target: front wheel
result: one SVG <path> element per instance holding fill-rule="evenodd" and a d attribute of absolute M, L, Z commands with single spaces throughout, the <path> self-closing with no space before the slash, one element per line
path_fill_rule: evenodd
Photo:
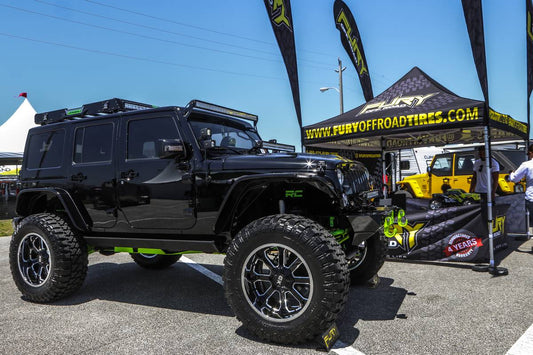
<path fill-rule="evenodd" d="M 253 333 L 264 340 L 283 344 L 296 343 L 314 339 L 332 324 L 346 301 L 349 288 L 349 281 L 345 257 L 339 245 L 327 230 L 318 224 L 303 217 L 292 215 L 276 215 L 262 218 L 248 225 L 239 232 L 228 249 L 224 263 L 224 287 L 227 300 L 239 320 Z"/>
<path fill-rule="evenodd" d="M 357 246 L 347 251 L 346 255 L 348 262 L 348 269 L 350 274 L 351 284 L 356 285 L 363 284 L 375 276 L 384 264 L 387 248 L 387 244 L 385 240 L 381 238 L 380 233 L 375 233 L 374 235 L 361 243 Z"/>

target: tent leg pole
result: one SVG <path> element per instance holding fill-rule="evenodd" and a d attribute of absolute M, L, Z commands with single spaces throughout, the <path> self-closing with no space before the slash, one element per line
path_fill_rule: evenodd
<path fill-rule="evenodd" d="M 532 235 L 530 233 L 530 223 L 529 218 L 530 216 L 529 211 L 526 206 L 526 234 L 528 239 L 531 239 Z"/>
<path fill-rule="evenodd" d="M 502 276 L 508 274 L 508 269 L 495 266 L 494 251 L 493 218 L 492 184 L 492 178 L 491 167 L 492 169 L 489 140 L 488 126 L 484 126 L 485 157 L 486 161 L 484 167 L 487 179 L 487 206 L 486 204 L 488 224 L 487 222 L 489 245 L 489 265 L 475 265 L 472 269 L 475 271 L 487 271 L 494 276 Z M 486 206 L 482 206 L 483 209 Z"/>
<path fill-rule="evenodd" d="M 383 195 L 385 199 L 388 198 L 387 190 L 386 173 L 386 169 L 385 152 L 386 151 L 382 150 L 382 175 L 383 191 Z"/>

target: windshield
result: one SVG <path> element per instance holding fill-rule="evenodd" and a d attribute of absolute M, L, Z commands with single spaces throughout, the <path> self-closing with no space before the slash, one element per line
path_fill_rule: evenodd
<path fill-rule="evenodd" d="M 207 129 L 211 131 L 211 139 L 214 143 L 214 148 L 224 148 L 229 151 L 247 150 L 247 151 L 255 147 L 260 138 L 254 128 L 249 124 L 227 120 L 220 120 L 216 123 L 204 120 L 196 120 L 192 119 L 190 123 L 196 138 L 202 147 L 202 130 Z M 209 139 L 204 135 L 204 139 Z"/>

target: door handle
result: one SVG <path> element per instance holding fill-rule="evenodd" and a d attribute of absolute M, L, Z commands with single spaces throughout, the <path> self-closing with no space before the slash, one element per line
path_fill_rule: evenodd
<path fill-rule="evenodd" d="M 130 171 L 125 172 L 121 172 L 120 177 L 122 178 L 120 179 L 130 180 L 138 176 L 140 174 L 132 169 L 128 170 Z"/>
<path fill-rule="evenodd" d="M 71 176 L 71 180 L 73 181 L 80 182 L 88 178 L 86 177 L 88 176 L 83 175 L 80 171 L 78 174 L 74 175 Z"/>

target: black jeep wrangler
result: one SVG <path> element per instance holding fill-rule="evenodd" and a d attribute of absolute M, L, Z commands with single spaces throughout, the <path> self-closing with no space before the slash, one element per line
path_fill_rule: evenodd
<path fill-rule="evenodd" d="M 159 269 L 173 265 L 185 252 L 225 253 L 224 290 L 231 308 L 244 325 L 264 340 L 282 343 L 295 343 L 314 338 L 331 326 L 346 301 L 350 282 L 364 282 L 373 277 L 383 264 L 386 247 L 380 223 L 381 217 L 371 203 L 377 192 L 370 189 L 367 169 L 359 163 L 330 157 L 294 153 L 294 147 L 261 140 L 256 129 L 258 116 L 199 101 L 192 101 L 185 107 L 160 107 L 118 99 L 110 99 L 69 110 L 65 109 L 36 114 L 35 122 L 41 125 L 29 131 L 20 178 L 22 189 L 17 197 L 15 227 L 10 249 L 10 263 L 13 279 L 26 300 L 37 302 L 50 302 L 74 293 L 82 284 L 88 269 L 88 254 L 96 251 L 106 254 L 129 252 L 136 263 L 144 268 Z"/>

